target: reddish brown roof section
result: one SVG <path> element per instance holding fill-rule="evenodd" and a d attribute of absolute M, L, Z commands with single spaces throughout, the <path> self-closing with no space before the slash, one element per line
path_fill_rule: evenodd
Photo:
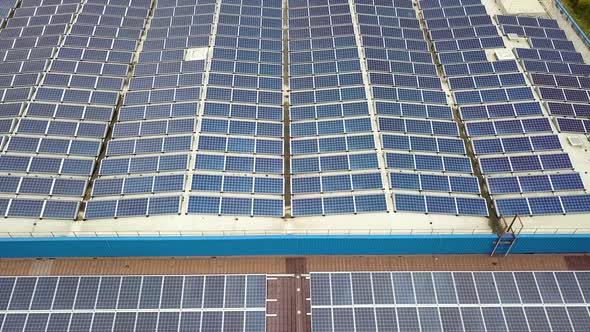
<path fill-rule="evenodd" d="M 580 255 L 512 255 L 505 257 L 491 257 L 484 255 L 445 255 L 431 256 L 320 256 L 288 257 L 276 256 L 254 257 L 161 258 L 114 258 L 46 259 L 0 259 L 0 275 L 108 275 L 187 274 L 236 274 L 240 273 L 289 274 L 303 274 L 315 271 L 455 271 L 548 270 L 590 269 L 590 256 Z"/>
<path fill-rule="evenodd" d="M 569 270 L 590 270 L 590 256 L 584 255 L 581 255 L 577 256 L 568 256 L 564 257 L 565 260 Z"/>
<path fill-rule="evenodd" d="M 267 301 L 267 331 L 272 332 L 304 332 L 311 331 L 311 323 L 310 316 L 306 313 L 310 312 L 309 299 L 309 282 L 306 278 L 298 276 L 292 277 L 277 277 L 269 276 L 268 282 Z"/>

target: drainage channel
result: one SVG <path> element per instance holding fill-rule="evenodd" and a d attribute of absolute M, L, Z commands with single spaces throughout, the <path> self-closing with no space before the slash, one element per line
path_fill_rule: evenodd
<path fill-rule="evenodd" d="M 283 0 L 282 4 L 283 16 L 283 38 L 282 42 L 283 48 L 283 127 L 283 166 L 284 188 L 284 218 L 288 219 L 292 218 L 291 199 L 291 153 L 290 144 L 291 140 L 290 125 L 290 102 L 289 97 L 290 93 L 289 86 L 289 36 L 288 21 L 289 17 L 288 12 L 288 0 Z"/>

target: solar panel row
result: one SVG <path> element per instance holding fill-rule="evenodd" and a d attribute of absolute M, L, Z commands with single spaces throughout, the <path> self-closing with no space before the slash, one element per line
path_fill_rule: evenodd
<path fill-rule="evenodd" d="M 525 70 L 529 72 L 549 73 L 558 74 L 574 75 L 585 76 L 590 76 L 590 65 L 573 62 L 558 62 L 538 60 L 522 60 L 522 64 Z"/>
<path fill-rule="evenodd" d="M 452 63 L 443 65 L 443 70 L 446 76 L 455 76 L 478 75 L 504 73 L 511 73 L 518 72 L 518 67 L 516 61 L 512 60 L 500 60 L 492 62 L 489 62 L 485 59 L 466 59 L 467 63 Z M 449 52 L 451 53 L 439 53 L 441 57 L 445 55 L 450 57 L 460 55 L 461 52 Z M 466 53 L 463 50 L 462 53 Z"/>
<path fill-rule="evenodd" d="M 540 38 L 551 39 L 555 39 L 568 40 L 564 31 L 560 29 L 548 28 L 526 27 L 510 25 L 501 25 L 504 34 L 515 34 L 519 36 L 523 36 Z"/>
<path fill-rule="evenodd" d="M 391 169 L 414 170 L 420 171 L 441 172 L 454 172 L 472 174 L 472 169 L 471 160 L 467 157 L 443 156 L 428 155 L 421 153 L 415 153 L 411 154 L 407 153 L 386 153 L 386 157 L 387 167 Z"/>
<path fill-rule="evenodd" d="M 100 164 L 99 178 L 93 182 L 92 197 L 99 197 L 155 194 L 157 196 L 136 198 L 91 200 L 87 204 L 84 218 L 91 219 L 180 213 L 180 197 L 168 195 L 183 192 L 188 161 L 187 152 L 192 149 L 197 103 L 200 98 L 204 61 L 184 61 L 185 48 L 208 46 L 215 3 L 208 1 L 186 1 L 182 3 L 173 2 L 159 2 L 155 9 L 139 59 L 129 83 L 129 88 L 107 147 L 107 156 Z M 148 174 L 147 176 L 131 177 L 125 174 Z M 166 172 L 166 175 L 149 176 L 157 172 Z M 134 155 L 148 155 L 142 158 Z M 184 155 L 174 154 L 184 151 Z"/>
<path fill-rule="evenodd" d="M 110 276 L 100 277 L 90 276 L 34 277 L 0 278 L 0 331 L 18 331 L 170 331 L 187 330 L 264 331 L 266 324 L 266 275 L 233 275 L 181 276 L 171 275 L 167 276 Z"/>
<path fill-rule="evenodd" d="M 588 94 L 589 90 L 568 89 L 556 88 L 542 87 L 538 88 L 540 96 L 545 100 L 567 101 L 575 103 L 590 103 L 590 95 Z"/>
<path fill-rule="evenodd" d="M 296 177 L 292 178 L 292 186 L 291 190 L 294 195 L 300 194 L 329 192 L 350 191 L 374 190 L 383 188 L 380 173 L 360 173 L 358 174 L 328 175 L 320 176 L 314 176 Z"/>
<path fill-rule="evenodd" d="M 590 132 L 590 121 L 588 120 L 573 119 L 565 118 L 555 118 L 558 129 L 562 132 L 580 133 L 585 134 Z"/>
<path fill-rule="evenodd" d="M 474 140 L 472 142 L 475 152 L 480 155 L 489 154 L 495 154 L 519 152 L 546 151 L 553 150 L 561 150 L 562 147 L 557 136 L 555 135 L 548 136 L 515 137 L 503 138 L 480 139 Z"/>
<path fill-rule="evenodd" d="M 513 177 L 491 177 L 487 179 L 489 189 L 491 194 L 525 193 L 529 192 L 558 191 L 569 191 L 584 190 L 584 185 L 579 174 L 575 173 L 565 173 L 561 174 L 541 175 L 511 176 Z"/>
<path fill-rule="evenodd" d="M 480 192 L 479 183 L 477 177 L 467 176 L 455 176 L 437 175 L 423 174 L 401 173 L 391 173 L 390 175 L 392 188 L 398 189 L 443 192 L 471 193 L 476 194 Z"/>
<path fill-rule="evenodd" d="M 464 140 L 451 138 L 439 138 L 419 136 L 401 135 L 381 135 L 383 149 L 400 150 L 411 151 L 434 152 L 454 154 L 464 155 L 466 153 L 463 141 Z"/>
<path fill-rule="evenodd" d="M 444 52 L 458 50 L 473 50 L 491 48 L 499 48 L 504 47 L 504 43 L 502 38 L 498 36 L 492 37 L 471 38 L 465 39 L 451 40 L 435 41 L 434 44 L 435 50 L 438 52 Z"/>
<path fill-rule="evenodd" d="M 432 40 L 442 40 L 459 39 L 477 37 L 497 36 L 497 31 L 495 25 L 483 25 L 481 26 L 470 27 L 460 28 L 454 28 L 447 30 L 440 29 L 431 31 L 430 34 Z"/>
<path fill-rule="evenodd" d="M 102 310 L 129 309 L 134 310 L 159 309 L 218 309 L 245 308 L 257 310 L 264 310 L 266 306 L 266 275 L 215 275 L 173 276 L 100 276 L 24 277 L 0 277 L 0 310 L 5 312 L 18 311 L 69 310 L 80 311 L 97 309 Z"/>
<path fill-rule="evenodd" d="M 532 73 L 530 76 L 531 80 L 534 85 L 557 87 L 575 88 L 584 89 L 590 89 L 590 78 L 581 76 L 571 76 L 559 75 L 545 74 Z"/>
<path fill-rule="evenodd" d="M 454 64 L 459 64 L 463 63 L 476 62 L 486 61 L 487 57 L 484 50 L 469 50 L 465 51 L 461 51 L 441 53 L 438 54 L 438 58 L 441 64 L 445 65 Z"/>
<path fill-rule="evenodd" d="M 475 15 L 473 16 L 458 16 L 450 18 L 436 18 L 427 20 L 426 25 L 430 31 L 441 29 L 457 28 L 466 27 L 484 26 L 489 25 L 493 23 L 490 16 L 486 15 Z"/>
<path fill-rule="evenodd" d="M 313 173 L 342 171 L 353 170 L 373 170 L 378 168 L 378 161 L 376 153 L 351 153 L 349 154 L 340 154 L 316 157 L 307 157 L 293 158 L 292 160 L 291 170 L 293 174 Z"/>
<path fill-rule="evenodd" d="M 480 3 L 470 4 L 468 5 L 457 3 L 453 4 L 445 4 L 438 8 L 423 8 L 423 15 L 426 20 L 439 18 L 444 17 L 448 18 L 455 17 L 472 16 L 479 15 L 483 15 L 487 14 L 485 7 Z"/>
<path fill-rule="evenodd" d="M 3 332 L 30 331 L 68 331 L 98 331 L 186 331 L 194 330 L 199 331 L 265 331 L 265 316 L 263 311 L 213 311 L 199 312 L 190 311 L 176 312 L 110 312 L 106 311 L 93 313 L 40 313 L 0 314 L 0 322 L 4 322 Z"/>
<path fill-rule="evenodd" d="M 453 77 L 449 79 L 450 88 L 454 90 L 468 89 L 498 87 L 520 86 L 527 85 L 523 74 L 517 73 L 508 73 L 510 74 L 490 75 L 486 75 L 470 77 Z"/>
<path fill-rule="evenodd" d="M 320 156 L 291 159 L 291 165 L 293 198 L 292 203 L 294 216 L 336 214 L 387 210 L 384 195 L 350 196 L 332 196 L 337 192 L 357 190 L 379 192 L 383 186 L 380 173 L 372 173 L 370 184 L 362 183 L 368 176 L 367 171 L 378 170 L 377 155 L 365 153 L 375 151 L 375 143 L 358 50 L 350 7 L 347 1 L 315 2 L 311 3 L 290 1 L 288 10 L 289 38 L 290 109 L 290 152 L 292 156 L 313 154 Z M 401 50 L 408 48 L 425 50 L 420 41 L 421 31 L 398 20 L 392 20 L 383 26 L 364 24 L 358 25 L 366 34 L 365 42 L 377 48 L 383 48 L 385 44 Z M 372 21 L 376 17 L 406 17 L 413 13 L 413 9 L 376 7 L 370 2 L 365 5 L 357 5 L 359 14 Z M 406 52 L 398 51 L 397 56 L 409 56 Z M 337 86 L 344 87 L 339 89 L 328 89 Z M 361 154 L 353 154 L 348 151 L 357 151 Z M 305 173 L 305 177 L 298 175 Z"/>
<path fill-rule="evenodd" d="M 518 134 L 551 133 L 553 130 L 548 119 L 545 117 L 531 118 L 533 117 L 520 120 L 504 120 L 482 121 L 478 121 L 468 122 L 466 126 L 468 133 L 471 137 L 488 136 L 503 135 Z"/>
<path fill-rule="evenodd" d="M 482 171 L 484 174 L 512 172 L 535 172 L 555 170 L 573 170 L 573 166 L 570 159 L 569 155 L 565 153 L 559 154 L 534 154 L 504 157 L 483 157 L 479 158 Z"/>
<path fill-rule="evenodd" d="M 133 217 L 150 216 L 166 214 L 176 214 L 180 213 L 180 203 L 181 197 L 169 196 L 152 196 L 154 197 L 121 199 L 115 200 L 98 200 L 92 199 L 86 203 L 85 216 L 86 219 L 99 219 L 125 217 Z"/>
<path fill-rule="evenodd" d="M 217 19 L 215 16 L 215 7 L 211 6 L 212 19 L 218 21 L 212 31 L 215 35 L 211 40 L 212 51 L 210 62 L 210 70 L 205 80 L 205 102 L 201 121 L 197 126 L 196 160 L 190 188 L 197 196 L 189 196 L 188 213 L 234 215 L 272 216 L 277 217 L 283 216 L 283 179 L 271 175 L 283 173 L 283 140 L 282 79 L 282 13 L 280 1 L 253 1 L 249 2 L 222 2 Z M 212 103 L 213 99 L 224 103 Z M 246 192 L 255 196 L 245 196 Z"/>
<path fill-rule="evenodd" d="M 590 322 L 587 307 L 549 307 L 545 308 L 529 306 L 525 307 L 435 307 L 426 306 L 422 307 L 403 307 L 391 308 L 387 307 L 367 308 L 312 308 L 312 327 L 314 331 L 337 331 L 341 330 L 354 331 L 471 331 L 479 330 L 500 331 L 512 330 L 521 331 L 548 331 L 552 330 L 567 331 L 584 331 L 585 326 Z"/>
<path fill-rule="evenodd" d="M 14 198 L 10 199 L 6 198 L 0 198 L 0 215 L 5 217 L 20 218 L 36 218 L 59 219 L 73 219 L 76 217 L 79 206 L 79 202 L 77 201 L 58 199 L 60 200 L 42 200 L 19 198 Z"/>
<path fill-rule="evenodd" d="M 496 199 L 495 203 L 498 213 L 503 216 L 526 215 L 540 215 L 563 214 L 586 213 L 590 210 L 588 206 L 590 202 L 590 197 L 586 195 L 573 195 L 571 196 L 552 196 L 542 197 L 516 198 Z"/>
<path fill-rule="evenodd" d="M 344 273 L 311 273 L 312 328 L 316 331 L 334 331 L 344 329 L 348 331 L 420 331 L 470 331 L 482 329 L 532 331 L 553 329 L 574 331 L 583 331 L 590 318 L 587 308 L 589 295 L 585 288 L 588 282 L 588 272 L 398 272 Z"/>
<path fill-rule="evenodd" d="M 410 74 L 436 76 L 436 69 L 433 64 L 422 62 L 425 61 L 432 62 L 431 57 L 415 62 L 413 63 L 415 56 L 409 55 L 405 57 L 410 57 L 412 62 L 404 62 L 404 60 L 398 60 L 398 56 L 390 54 L 389 49 L 386 54 L 374 52 L 367 52 L 367 57 L 373 57 L 367 59 L 367 69 L 371 72 L 378 72 Z M 388 61 L 394 56 L 394 60 Z M 369 47 L 367 50 L 371 50 Z"/>
<path fill-rule="evenodd" d="M 404 194 L 396 194 L 394 197 L 396 209 L 403 212 L 416 212 L 440 214 L 461 215 L 484 216 L 488 216 L 488 210 L 486 205 L 486 201 L 482 198 L 469 198 L 459 197 L 437 196 L 408 195 Z"/>
<path fill-rule="evenodd" d="M 304 198 L 292 200 L 292 212 L 294 216 L 319 215 L 350 214 L 373 212 L 381 212 L 388 211 L 384 194 L 376 194 L 374 195 L 337 196 L 318 198 Z"/>
<path fill-rule="evenodd" d="M 539 49 L 521 48 L 515 48 L 514 51 L 517 56 L 521 59 L 538 60 L 546 61 L 565 62 L 573 63 L 584 64 L 584 61 L 581 54 L 576 52 L 572 52 L 556 50 Z"/>
<path fill-rule="evenodd" d="M 527 27 L 538 27 L 555 29 L 559 29 L 559 26 L 556 20 L 544 18 L 539 17 L 539 18 L 534 17 L 520 16 L 496 15 L 497 22 L 503 25 L 513 25 Z"/>
<path fill-rule="evenodd" d="M 573 42 L 567 40 L 555 39 L 543 38 L 539 38 L 529 37 L 529 42 L 533 48 L 541 49 L 560 50 L 566 51 L 575 52 L 575 48 Z M 562 30 L 557 30 L 560 31 Z"/>
<path fill-rule="evenodd" d="M 191 151 L 193 136 L 167 136 L 165 137 L 121 140 L 113 140 L 108 142 L 106 155 L 109 156 L 159 153 L 183 151 Z"/>

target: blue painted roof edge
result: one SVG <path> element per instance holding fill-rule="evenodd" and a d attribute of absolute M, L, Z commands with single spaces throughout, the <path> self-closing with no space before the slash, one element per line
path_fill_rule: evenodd
<path fill-rule="evenodd" d="M 449 235 L 409 235 L 309 236 L 297 235 L 275 236 L 239 236 L 177 237 L 96 237 L 78 238 L 66 237 L 44 238 L 0 238 L 0 258 L 69 257 L 132 257 L 169 256 L 256 256 L 289 255 L 405 255 L 454 254 L 489 254 L 497 237 L 493 234 L 479 235 L 447 234 Z M 541 234 L 525 235 L 519 237 L 510 253 L 590 253 L 590 234 Z"/>

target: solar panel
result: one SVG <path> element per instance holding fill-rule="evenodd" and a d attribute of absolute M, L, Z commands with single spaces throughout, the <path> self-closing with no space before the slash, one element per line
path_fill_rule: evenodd
<path fill-rule="evenodd" d="M 533 92 L 528 88 L 503 88 L 506 84 L 527 85 L 514 60 L 489 62 L 483 53 L 462 50 L 473 48 L 481 48 L 483 40 L 462 40 L 462 35 L 466 38 L 477 36 L 476 27 L 484 34 L 485 28 L 469 24 L 471 18 L 459 2 L 437 3 L 424 0 L 421 4 L 429 28 L 439 57 L 464 120 L 465 120 L 469 137 L 498 136 L 493 138 L 471 139 L 485 176 L 498 172 L 536 172 L 563 167 L 569 168 L 569 164 L 562 155 L 533 155 L 540 151 L 562 150 L 561 144 L 554 135 L 528 135 L 535 133 L 555 134 L 547 119 L 523 119 L 543 112 L 538 102 L 512 104 L 505 103 L 516 100 L 533 100 Z M 528 36 L 533 49 L 515 49 L 518 58 L 534 60 L 524 60 L 525 69 L 530 72 L 552 72 L 578 75 L 584 71 L 583 67 L 568 61 L 582 63 L 569 42 L 560 40 L 565 37 L 554 20 L 498 15 L 497 19 L 504 33 L 514 33 L 521 36 Z M 587 91 L 575 91 L 570 88 L 582 88 L 586 78 L 561 75 L 550 75 L 530 73 L 533 83 L 549 87 L 539 87 L 541 97 L 551 100 L 587 102 Z M 530 175 L 532 176 L 496 177 L 487 179 L 492 194 L 497 195 L 517 193 L 554 192 L 548 175 Z M 507 213 L 540 214 L 565 213 L 559 198 L 543 197 L 526 199 L 496 199 L 497 207 Z M 585 124 L 582 120 L 557 118 L 560 131 L 586 133 Z M 474 26 L 469 30 L 454 29 L 446 22 L 434 18 L 444 14 L 447 9 L 465 26 Z M 573 108 L 553 103 L 554 112 L 569 116 L 574 115 Z M 510 157 L 510 153 L 533 153 L 529 156 Z M 524 137 L 502 137 L 502 135 L 524 134 Z M 508 154 L 508 156 L 487 158 L 482 156 Z M 407 187 L 414 183 L 406 181 L 398 183 Z M 406 168 L 412 169 L 416 166 L 408 162 Z M 495 122 L 494 118 L 512 118 Z M 414 206 L 422 206 L 416 197 Z M 580 188 L 577 184 L 567 188 Z M 578 69 L 577 74 L 572 71 L 574 67 Z M 423 212 L 423 206 L 415 209 Z M 467 54 L 473 59 L 468 61 Z M 466 34 L 457 36 L 457 32 Z M 556 178 L 557 183 L 563 182 Z"/>
<path fill-rule="evenodd" d="M 585 189 L 581 181 L 570 173 L 574 168 L 535 95 L 540 94 L 561 132 L 588 133 L 590 71 L 554 20 L 500 15 L 493 21 L 479 0 L 421 1 L 416 8 L 407 0 L 390 4 L 361 1 L 320 3 L 291 2 L 285 19 L 281 2 L 221 3 L 198 1 L 75 3 L 6 2 L 0 13 L 5 22 L 0 33 L 0 128 L 2 153 L 0 157 L 1 211 L 5 217 L 85 219 L 136 217 L 163 214 L 197 214 L 283 217 L 291 199 L 294 217 L 391 211 L 483 216 L 489 214 L 472 167 L 481 166 L 494 195 L 544 193 Z M 561 194 L 560 198 L 528 197 L 517 201 L 522 210 L 533 214 L 582 212 L 583 195 Z M 517 60 L 489 61 L 484 49 L 505 47 L 496 25 L 504 32 L 528 36 L 532 49 L 515 49 Z M 479 163 L 472 162 L 448 101 L 455 99 Z M 444 93 L 435 61 L 439 62 L 454 95 Z M 508 181 L 492 174 L 516 172 Z M 570 172 L 560 178 L 546 171 Z M 249 319 L 231 317 L 238 326 Z M 118 318 L 105 316 L 105 324 Z M 428 31 L 420 26 L 423 17 Z"/>
<path fill-rule="evenodd" d="M 32 103 L 25 110 L 27 117 L 20 120 L 18 125 L 11 134 L 18 133 L 12 140 L 10 151 L 22 152 L 33 144 L 31 136 L 44 134 L 44 138 L 37 139 L 37 148 L 26 152 L 53 155 L 96 157 L 105 134 L 107 124 L 111 119 L 112 110 L 99 105 L 115 105 L 122 86 L 122 76 L 126 76 L 132 53 L 137 45 L 136 40 L 139 34 L 129 38 L 124 33 L 108 35 L 107 30 L 141 31 L 148 11 L 140 8 L 146 4 L 131 4 L 126 11 L 116 10 L 124 7 L 107 6 L 113 10 L 107 16 L 101 17 L 102 12 L 93 12 L 97 8 L 92 5 L 82 7 L 78 4 L 66 2 L 48 6 L 32 3 L 23 3 L 8 20 L 10 28 L 1 32 L 11 42 L 9 47 L 20 52 L 27 59 L 20 66 L 14 62 L 6 65 L 25 72 L 49 71 L 44 74 L 44 83 L 32 96 L 32 100 L 47 102 L 42 104 Z M 91 175 L 93 160 L 33 158 L 27 170 L 31 175 L 46 174 L 53 177 L 59 174 L 75 175 L 82 178 L 69 182 L 55 178 L 48 178 L 43 181 L 23 178 L 23 193 L 63 196 L 81 196 L 85 189 L 85 180 Z M 20 206 L 26 201 L 13 200 L 8 208 L 7 215 L 55 219 L 75 219 L 79 202 L 64 200 L 30 201 L 35 208 L 25 212 Z M 39 75 L 35 74 L 15 75 L 12 84 L 19 86 L 36 85 L 39 81 Z M 4 93 L 4 101 L 14 100 L 31 93 L 26 89 L 20 88 Z M 30 61 L 49 59 L 55 54 L 61 59 L 51 60 L 51 67 L 48 61 Z M 51 116 L 69 121 L 47 121 Z M 100 24 L 95 35 L 93 29 Z M 91 121 L 80 122 L 83 118 Z M 58 41 L 63 37 L 63 44 Z"/>
<path fill-rule="evenodd" d="M 311 291 L 311 318 L 313 331 L 331 330 L 335 326 L 352 331 L 359 331 L 379 329 L 413 331 L 421 328 L 436 331 L 470 331 L 486 329 L 495 331 L 522 330 L 579 330 L 590 319 L 584 299 L 579 296 L 570 297 L 570 302 L 556 301 L 561 289 L 570 288 L 569 294 L 580 293 L 586 279 L 586 272 L 549 271 L 513 272 L 463 272 L 314 272 L 310 273 Z M 375 300 L 374 304 L 359 292 L 360 288 L 371 289 Z M 576 280 L 582 282 L 574 284 Z"/>
<path fill-rule="evenodd" d="M 574 331 L 582 329 L 586 324 L 590 322 L 590 317 L 587 310 L 584 309 L 586 308 L 578 307 L 569 307 L 565 309 L 567 309 L 567 313 L 572 324 Z"/>
<path fill-rule="evenodd" d="M 73 277 L 13 277 L 0 279 L 1 288 L 0 303 L 4 303 L 1 316 L 4 320 L 3 330 L 10 331 L 22 330 L 31 331 L 45 330 L 60 331 L 75 328 L 102 330 L 137 328 L 164 331 L 176 330 L 181 326 L 194 328 L 201 326 L 214 325 L 225 330 L 246 329 L 250 331 L 265 331 L 266 322 L 266 275 L 184 276 L 173 276 Z M 133 311 L 114 311 L 117 309 L 133 309 Z M 208 296 L 213 296 L 215 301 L 207 301 Z M 24 314 L 18 312 L 23 310 L 30 310 Z M 205 292 L 205 301 L 201 299 Z M 181 297 L 187 300 L 181 303 Z M 95 308 L 100 311 L 92 312 Z"/>

